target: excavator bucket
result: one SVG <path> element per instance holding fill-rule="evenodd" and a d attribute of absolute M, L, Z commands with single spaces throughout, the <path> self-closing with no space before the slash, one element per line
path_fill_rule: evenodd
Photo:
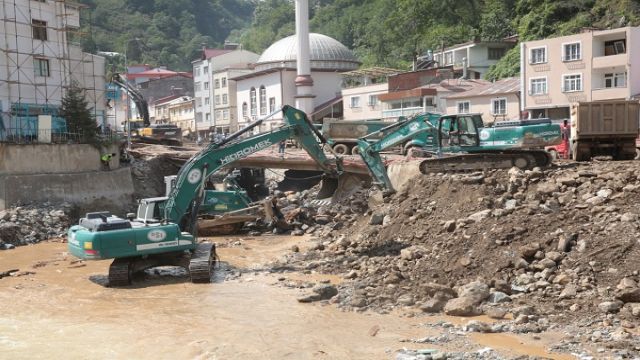
<path fill-rule="evenodd" d="M 321 181 L 321 187 L 316 198 L 320 199 L 324 199 L 331 198 L 334 194 L 338 188 L 339 184 L 339 178 L 328 177 L 324 177 Z"/>
<path fill-rule="evenodd" d="M 343 173 L 337 178 L 331 178 L 327 177 L 322 180 L 320 191 L 318 193 L 318 199 L 324 199 L 331 198 L 333 202 L 338 202 L 352 195 L 360 186 L 363 180 L 365 180 L 362 175 L 350 173 Z"/>

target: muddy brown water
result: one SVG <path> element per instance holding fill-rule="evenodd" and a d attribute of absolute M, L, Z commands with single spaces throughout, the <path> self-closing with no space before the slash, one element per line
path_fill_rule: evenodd
<path fill-rule="evenodd" d="M 425 327 L 423 323 L 443 320 L 464 324 L 468 319 L 444 317 L 409 317 L 368 313 L 344 312 L 332 305 L 301 304 L 296 301 L 302 290 L 280 287 L 278 278 L 283 276 L 290 280 L 339 282 L 340 278 L 320 274 L 248 272 L 236 279 L 209 284 L 190 284 L 184 276 L 148 275 L 128 288 L 108 288 L 103 286 L 109 261 L 78 262 L 66 252 L 66 243 L 49 242 L 0 252 L 0 271 L 18 268 L 35 274 L 0 279 L 0 359 L 122 359 L 126 358 L 185 359 L 389 359 L 401 348 L 462 350 L 400 341 L 438 335 L 437 330 Z M 276 236 L 255 238 L 218 238 L 214 240 L 229 245 L 219 249 L 220 258 L 238 268 L 261 269 L 268 262 L 285 253 L 294 243 L 304 248 L 305 238 Z M 546 353 L 545 348 L 554 336 L 544 336 L 538 340 L 522 336 L 499 334 L 478 334 L 471 337 L 468 352 L 489 346 L 508 355 L 528 354 L 563 359 L 572 357 Z"/>

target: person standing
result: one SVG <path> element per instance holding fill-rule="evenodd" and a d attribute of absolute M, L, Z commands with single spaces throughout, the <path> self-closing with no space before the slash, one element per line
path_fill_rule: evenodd
<path fill-rule="evenodd" d="M 286 140 L 283 140 L 279 142 L 279 154 L 281 154 L 281 156 L 284 156 L 286 145 Z"/>
<path fill-rule="evenodd" d="M 565 159 L 569 159 L 569 148 L 570 128 L 568 124 L 568 120 L 565 119 L 561 128 L 563 150 L 563 158 Z"/>

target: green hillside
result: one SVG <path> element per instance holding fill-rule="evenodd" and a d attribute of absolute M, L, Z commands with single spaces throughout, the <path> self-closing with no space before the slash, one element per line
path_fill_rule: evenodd
<path fill-rule="evenodd" d="M 516 34 L 525 40 L 575 33 L 584 27 L 608 28 L 640 24 L 640 0 L 365 0 L 310 0 L 311 30 L 331 36 L 353 49 L 366 66 L 384 66 L 408 68 L 414 57 L 427 51 L 479 38 L 488 40 Z M 202 43 L 211 46 L 220 45 L 226 40 L 241 42 L 245 48 L 259 53 L 276 40 L 294 33 L 294 3 L 290 0 L 243 1 L 239 0 L 82 0 L 92 7 L 93 40 L 85 43 L 87 49 L 123 52 L 126 44 L 131 61 L 163 65 L 182 70 L 189 69 L 191 60 L 196 56 Z M 492 79 L 518 74 L 519 49 L 515 47 L 489 74 Z M 137 37 L 142 41 L 127 41 Z"/>
<path fill-rule="evenodd" d="M 244 28 L 250 23 L 255 5 L 253 1 L 241 0 L 81 0 L 80 2 L 89 6 L 89 10 L 83 13 L 84 30 L 93 34 L 83 38 L 83 45 L 86 51 L 107 51 L 125 53 L 125 46 L 129 63 L 148 63 L 154 65 L 164 65 L 172 69 L 190 71 L 191 61 L 196 58 L 203 44 L 212 47 L 222 45 L 232 30 Z"/>

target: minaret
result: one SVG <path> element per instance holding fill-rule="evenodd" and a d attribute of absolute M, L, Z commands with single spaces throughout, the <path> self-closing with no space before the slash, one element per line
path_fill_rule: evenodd
<path fill-rule="evenodd" d="M 310 62 L 309 27 L 309 17 L 308 0 L 295 0 L 296 20 L 297 54 L 297 76 L 295 80 L 296 90 L 296 107 L 310 116 L 314 109 L 313 81 L 311 77 Z"/>

